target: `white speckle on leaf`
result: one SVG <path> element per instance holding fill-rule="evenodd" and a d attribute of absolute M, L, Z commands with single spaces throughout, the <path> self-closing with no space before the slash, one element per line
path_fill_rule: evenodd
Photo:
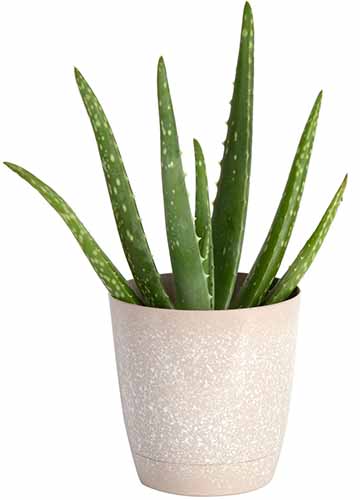
<path fill-rule="evenodd" d="M 134 237 L 132 233 L 127 229 L 126 232 L 126 234 L 130 241 L 134 241 Z"/>

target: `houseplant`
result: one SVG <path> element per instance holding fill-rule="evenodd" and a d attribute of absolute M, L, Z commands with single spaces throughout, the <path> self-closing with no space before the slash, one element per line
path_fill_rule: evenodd
<path fill-rule="evenodd" d="M 182 166 L 176 126 L 164 61 L 160 59 L 158 67 L 158 88 L 164 204 L 169 249 L 173 275 L 160 276 L 153 261 L 122 160 L 108 121 L 96 97 L 79 71 L 75 70 L 76 80 L 95 133 L 121 242 L 134 277 L 134 282 L 128 282 L 115 267 L 66 203 L 48 186 L 27 171 L 12 163 L 5 164 L 30 183 L 56 209 L 70 229 L 109 292 L 124 415 L 132 451 L 140 479 L 150 486 L 178 493 L 203 495 L 234 493 L 257 488 L 269 481 L 274 472 L 286 423 L 292 374 L 299 296 L 298 283 L 314 259 L 334 218 L 346 186 L 345 178 L 317 227 L 283 277 L 275 280 L 296 220 L 310 159 L 323 94 L 317 97 L 302 136 L 279 207 L 260 253 L 248 275 L 237 275 L 245 227 L 250 174 L 254 61 L 254 31 L 251 7 L 245 4 L 240 49 L 220 180 L 212 214 L 208 196 L 205 160 L 200 144 L 194 140 L 196 171 L 196 211 L 194 220 L 190 209 Z"/>

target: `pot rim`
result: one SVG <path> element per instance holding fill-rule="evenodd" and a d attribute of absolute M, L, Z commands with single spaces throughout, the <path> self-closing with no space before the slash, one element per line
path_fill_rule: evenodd
<path fill-rule="evenodd" d="M 270 310 L 279 309 L 299 301 L 301 294 L 301 289 L 297 286 L 291 297 L 278 303 L 251 307 L 231 309 L 223 309 L 219 310 L 215 309 L 202 310 L 190 309 L 176 309 L 152 307 L 146 305 L 129 303 L 116 298 L 109 294 L 109 299 L 115 303 L 119 303 L 127 307 L 142 309 L 147 312 L 152 311 L 157 312 L 160 314 L 166 312 L 173 314 L 203 314 L 205 313 L 221 315 L 228 313 L 234 313 L 238 312 L 239 314 L 251 311 Z M 161 273 L 160 275 L 161 279 L 171 279 L 173 275 L 172 273 Z M 136 290 L 136 284 L 134 279 L 129 279 L 128 282 L 131 288 Z M 246 277 L 246 273 L 239 272 L 237 275 L 237 279 Z"/>

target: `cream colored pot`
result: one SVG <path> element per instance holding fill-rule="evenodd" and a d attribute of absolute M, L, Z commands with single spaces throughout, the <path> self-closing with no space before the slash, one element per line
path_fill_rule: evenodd
<path fill-rule="evenodd" d="M 279 456 L 286 426 L 293 371 L 299 299 L 299 292 L 292 298 L 279 304 L 248 309 L 220 311 L 186 311 L 157 309 L 127 304 L 112 298 L 110 302 L 123 413 L 131 449 L 138 474 L 142 483 L 152 488 L 177 494 L 201 496 L 222 495 L 246 492 L 262 487 L 272 479 Z M 164 284 L 171 289 L 171 275 L 164 275 Z"/>

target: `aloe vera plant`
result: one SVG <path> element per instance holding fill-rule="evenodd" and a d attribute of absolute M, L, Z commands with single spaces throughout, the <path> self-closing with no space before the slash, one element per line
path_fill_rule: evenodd
<path fill-rule="evenodd" d="M 247 2 L 244 8 L 240 45 L 227 134 L 216 196 L 212 214 L 209 199 L 205 157 L 199 142 L 194 140 L 196 184 L 195 215 L 191 211 L 184 174 L 173 105 L 164 59 L 159 59 L 157 85 L 160 126 L 161 167 L 166 228 L 175 289 L 175 299 L 171 300 L 163 285 L 152 256 L 139 215 L 136 203 L 119 149 L 102 106 L 82 74 L 75 68 L 75 78 L 95 135 L 119 236 L 139 293 L 134 292 L 126 280 L 95 241 L 70 207 L 54 190 L 22 167 L 9 162 L 4 164 L 29 183 L 59 214 L 72 232 L 94 269 L 111 295 L 125 302 L 152 307 L 202 310 L 253 307 L 272 304 L 285 300 L 291 296 L 316 256 L 333 221 L 343 196 L 347 182 L 346 176 L 317 227 L 283 277 L 275 279 L 282 261 L 297 217 L 311 156 L 321 106 L 322 92 L 317 97 L 302 135 L 279 206 L 260 252 L 239 291 L 234 293 L 244 237 L 248 201 L 252 143 L 254 65 L 254 25 L 251 7 Z"/>

